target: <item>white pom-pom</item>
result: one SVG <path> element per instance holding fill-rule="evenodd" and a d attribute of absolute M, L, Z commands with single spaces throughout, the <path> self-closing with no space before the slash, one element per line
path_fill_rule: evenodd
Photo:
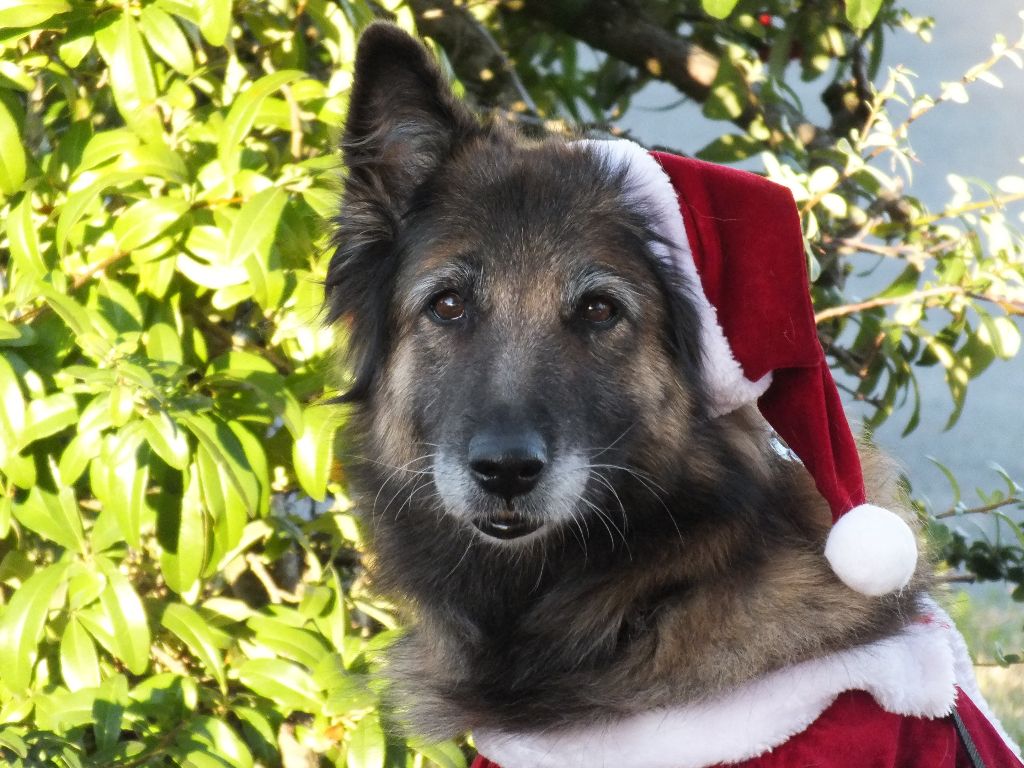
<path fill-rule="evenodd" d="M 915 536 L 906 522 L 892 511 L 870 504 L 862 504 L 845 513 L 833 527 L 826 541 L 825 555 L 836 575 L 850 588 L 865 595 L 880 596 L 903 588 L 910 582 L 915 570 L 918 556 Z"/>

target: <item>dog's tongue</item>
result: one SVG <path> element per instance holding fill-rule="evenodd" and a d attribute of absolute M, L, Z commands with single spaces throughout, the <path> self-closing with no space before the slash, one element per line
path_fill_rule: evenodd
<path fill-rule="evenodd" d="M 516 512 L 509 510 L 474 520 L 474 525 L 483 533 L 494 538 L 505 540 L 515 539 L 529 534 L 541 527 L 541 523 L 532 520 Z"/>

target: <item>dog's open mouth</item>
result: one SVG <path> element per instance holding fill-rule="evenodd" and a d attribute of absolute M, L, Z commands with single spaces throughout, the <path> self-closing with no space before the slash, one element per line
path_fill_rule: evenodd
<path fill-rule="evenodd" d="M 502 540 L 510 540 L 523 537 L 532 533 L 542 527 L 543 523 L 511 510 L 508 510 L 473 519 L 474 526 L 485 535 Z"/>

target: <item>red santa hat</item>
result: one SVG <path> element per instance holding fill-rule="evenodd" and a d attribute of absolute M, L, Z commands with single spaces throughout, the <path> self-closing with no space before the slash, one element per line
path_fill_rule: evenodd
<path fill-rule="evenodd" d="M 858 451 L 817 336 L 809 291 L 800 221 L 791 193 L 784 187 L 748 172 L 658 152 L 649 153 L 634 142 L 619 140 L 578 142 L 625 173 L 631 199 L 646 210 L 663 242 L 651 244 L 658 256 L 681 273 L 697 306 L 707 382 L 715 416 L 756 401 L 765 418 L 806 467 L 832 511 L 833 524 L 824 553 L 836 575 L 851 588 L 866 595 L 883 595 L 907 586 L 917 564 L 916 538 L 907 523 L 893 512 L 867 502 Z"/>

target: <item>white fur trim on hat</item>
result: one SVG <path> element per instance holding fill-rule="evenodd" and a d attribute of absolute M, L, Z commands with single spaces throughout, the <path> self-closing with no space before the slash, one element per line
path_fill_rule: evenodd
<path fill-rule="evenodd" d="M 650 247 L 664 262 L 678 270 L 690 291 L 700 321 L 700 340 L 704 358 L 704 376 L 712 401 L 712 411 L 715 416 L 725 415 L 744 405 L 754 403 L 768 388 L 771 382 L 770 372 L 755 382 L 748 380 L 735 358 L 717 318 L 717 311 L 704 294 L 694 260 L 675 190 L 670 180 L 656 160 L 641 146 L 629 140 L 582 140 L 574 143 L 607 160 L 613 169 L 625 168 L 631 199 L 644 208 L 653 219 L 659 235 L 668 243 L 653 242 Z"/>
<path fill-rule="evenodd" d="M 915 536 L 905 521 L 893 512 L 871 504 L 862 504 L 848 511 L 833 525 L 826 542 L 825 555 L 835 573 L 847 586 L 865 595 L 878 596 L 903 588 L 910 582 L 915 570 L 918 556 Z"/>

